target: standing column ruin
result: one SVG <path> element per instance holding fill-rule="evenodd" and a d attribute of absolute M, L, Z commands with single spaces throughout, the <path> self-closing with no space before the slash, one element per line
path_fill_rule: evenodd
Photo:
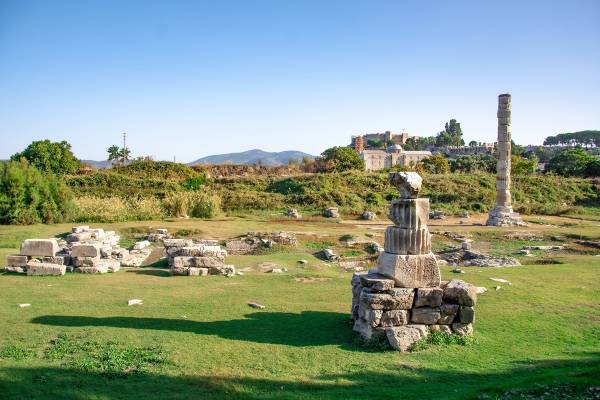
<path fill-rule="evenodd" d="M 498 100 L 498 109 L 497 113 L 498 123 L 497 158 L 497 167 L 496 186 L 497 190 L 495 207 L 490 212 L 486 225 L 493 226 L 502 226 L 525 225 L 519 214 L 514 212 L 512 205 L 510 188 L 511 184 L 511 98 L 511 94 L 500 94 Z"/>

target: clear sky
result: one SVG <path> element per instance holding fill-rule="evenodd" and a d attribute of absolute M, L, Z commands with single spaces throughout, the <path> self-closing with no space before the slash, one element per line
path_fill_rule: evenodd
<path fill-rule="evenodd" d="M 68 140 L 77 156 L 86 159 L 105 159 L 108 146 L 119 143 L 125 131 L 134 156 L 145 155 L 188 162 L 205 155 L 259 148 L 270 151 L 294 149 L 316 154 L 331 146 L 348 144 L 352 134 L 406 129 L 409 133 L 424 136 L 435 135 L 451 117 L 461 122 L 466 140 L 495 141 L 497 95 L 509 91 L 513 96 L 513 138 L 520 144 L 540 144 L 547 135 L 600 127 L 600 1 L 400 1 L 305 1 L 283 0 L 261 1 L 50 1 L 0 0 L 0 158 L 5 158 L 37 139 Z"/>

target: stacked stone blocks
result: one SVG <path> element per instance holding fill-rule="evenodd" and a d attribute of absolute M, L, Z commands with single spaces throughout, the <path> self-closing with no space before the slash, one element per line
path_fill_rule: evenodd
<path fill-rule="evenodd" d="M 389 209 L 389 217 L 395 224 L 386 229 L 384 251 L 379 256 L 376 268 L 366 273 L 356 273 L 352 279 L 352 291 L 353 295 L 351 312 L 355 330 L 367 341 L 383 339 L 388 341 L 393 348 L 402 351 L 408 351 L 413 343 L 434 331 L 467 335 L 473 332 L 474 311 L 473 307 L 476 302 L 476 287 L 459 280 L 442 283 L 440 272 L 435 255 L 431 251 L 431 237 L 427 225 L 429 214 L 429 199 L 418 197 L 422 182 L 421 176 L 413 172 L 390 173 L 390 182 L 399 189 L 401 198 L 392 202 Z"/>
<path fill-rule="evenodd" d="M 225 258 L 228 252 L 219 246 L 218 241 L 212 240 L 201 240 L 197 241 L 185 239 L 164 239 L 163 242 L 168 257 L 168 261 L 170 270 L 173 275 L 194 276 L 219 275 L 232 276 L 235 272 L 235 266 L 225 264 Z"/>

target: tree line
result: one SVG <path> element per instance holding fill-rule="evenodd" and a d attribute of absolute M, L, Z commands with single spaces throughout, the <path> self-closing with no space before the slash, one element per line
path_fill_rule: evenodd
<path fill-rule="evenodd" d="M 583 131 L 557 134 L 553 136 L 549 136 L 545 139 L 543 144 L 547 146 L 557 146 L 555 145 L 570 146 L 596 147 L 600 147 L 600 130 L 585 130 Z"/>

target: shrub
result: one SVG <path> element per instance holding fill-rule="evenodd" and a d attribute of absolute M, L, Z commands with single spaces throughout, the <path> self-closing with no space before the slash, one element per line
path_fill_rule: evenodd
<path fill-rule="evenodd" d="M 186 165 L 174 162 L 162 161 L 155 161 L 148 159 L 143 159 L 141 160 L 136 160 L 124 166 L 118 166 L 113 168 L 114 172 L 125 176 L 139 178 L 146 178 L 184 181 L 191 178 L 195 178 L 200 175 L 197 171 Z"/>
<path fill-rule="evenodd" d="M 163 206 L 166 212 L 169 216 L 180 217 L 189 216 L 199 218 L 212 218 L 220 212 L 220 199 L 217 195 L 200 192 L 174 192 L 165 197 L 163 201 Z"/>
<path fill-rule="evenodd" d="M 65 221 L 72 215 L 73 209 L 72 196 L 68 187 L 58 178 L 52 175 L 46 176 L 23 159 L 18 162 L 0 162 L 0 223 L 9 224 L 55 223 Z"/>
<path fill-rule="evenodd" d="M 102 198 L 91 196 L 84 196 L 76 199 L 77 212 L 75 218 L 75 222 L 119 222 L 135 220 L 148 220 L 165 218 L 165 215 L 160 200 L 151 197 L 145 198 L 134 198 L 127 200 L 117 197 Z"/>
<path fill-rule="evenodd" d="M 81 165 L 80 161 L 75 157 L 71 150 L 71 146 L 67 141 L 53 142 L 49 140 L 33 141 L 23 152 L 14 154 L 11 158 L 12 161 L 18 161 L 22 158 L 26 159 L 31 165 L 46 173 L 63 174 L 68 174 L 77 172 Z"/>

